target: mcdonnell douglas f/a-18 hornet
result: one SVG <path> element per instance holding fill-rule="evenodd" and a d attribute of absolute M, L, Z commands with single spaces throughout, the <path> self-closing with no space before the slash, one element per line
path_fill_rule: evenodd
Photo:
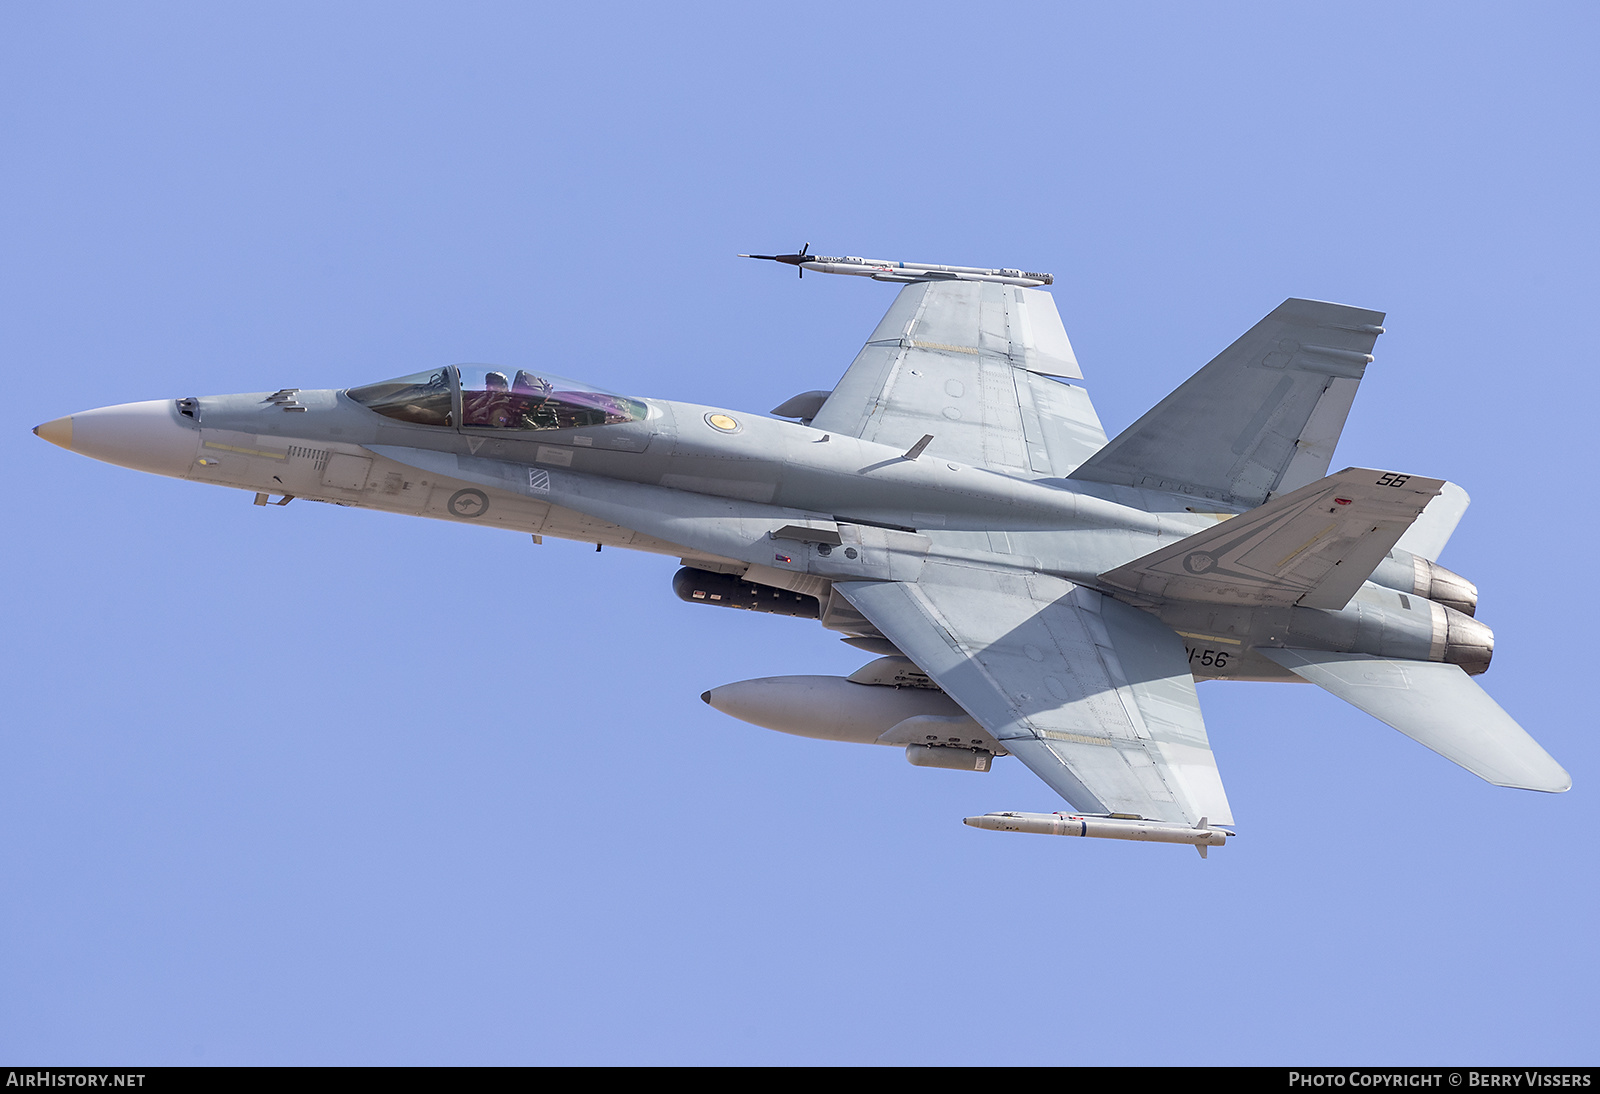
<path fill-rule="evenodd" d="M 1569 788 L 1569 775 L 1475 683 L 1492 658 L 1493 632 L 1475 617 L 1476 586 L 1435 562 L 1469 503 L 1461 487 L 1419 474 L 1359 466 L 1328 474 L 1331 457 L 1385 319 L 1378 311 L 1296 298 L 1285 301 L 1131 426 L 1108 442 L 1043 274 L 818 256 L 800 253 L 751 257 L 905 285 L 836 387 L 793 395 L 765 417 L 702 405 L 618 395 L 532 367 L 457 364 L 346 389 L 161 399 L 89 410 L 38 426 L 39 436 L 71 451 L 145 471 L 252 491 L 259 506 L 305 498 L 623 547 L 681 558 L 673 589 L 687 601 L 811 618 L 877 658 L 847 677 L 791 676 L 720 685 L 701 697 L 716 709 L 760 726 L 821 739 L 893 745 L 919 766 L 987 771 L 997 757 L 1015 756 L 1075 811 L 990 813 L 965 822 L 988 829 L 1222 846 L 1234 823 L 1198 704 L 1196 680 L 1311 681 L 1493 784 L 1553 793 Z"/>

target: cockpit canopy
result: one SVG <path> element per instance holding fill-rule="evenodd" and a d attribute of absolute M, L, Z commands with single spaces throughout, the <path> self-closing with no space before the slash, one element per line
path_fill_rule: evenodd
<path fill-rule="evenodd" d="M 373 411 L 397 420 L 431 426 L 526 430 L 547 430 L 589 427 L 644 420 L 648 413 L 647 404 L 556 375 L 482 365 L 461 365 L 442 368 L 348 390 L 347 395 Z"/>

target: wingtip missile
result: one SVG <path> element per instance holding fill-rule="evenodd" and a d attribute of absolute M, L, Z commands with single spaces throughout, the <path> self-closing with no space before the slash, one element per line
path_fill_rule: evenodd
<path fill-rule="evenodd" d="M 813 257 L 809 255 L 809 241 L 799 251 L 791 254 L 775 255 L 751 254 L 739 254 L 738 257 L 774 261 L 795 266 L 799 275 L 802 279 L 806 267 L 813 262 Z"/>
<path fill-rule="evenodd" d="M 1207 846 L 1225 846 L 1229 831 L 1209 826 L 1207 817 L 1192 826 L 1132 817 L 1054 813 L 1049 814 L 1010 812 L 1001 812 L 964 818 L 964 824 L 985 830 L 1186 844 L 1196 846 L 1204 858 Z"/>
<path fill-rule="evenodd" d="M 873 278 L 882 281 L 902 283 L 938 280 L 961 280 L 991 282 L 1030 287 L 1054 284 L 1053 274 L 1004 268 L 993 269 L 939 265 L 868 259 L 851 256 L 832 256 L 810 255 L 808 242 L 799 251 L 788 254 L 739 254 L 738 257 L 772 261 L 795 266 L 801 277 L 807 271 Z"/>

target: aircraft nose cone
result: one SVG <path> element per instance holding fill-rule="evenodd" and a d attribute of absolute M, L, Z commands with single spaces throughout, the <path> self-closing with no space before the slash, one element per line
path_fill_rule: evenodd
<path fill-rule="evenodd" d="M 100 460 L 152 473 L 180 477 L 187 472 L 196 456 L 200 442 L 199 431 L 180 422 L 174 400 L 153 400 L 100 408 L 53 420 L 35 428 L 36 435 L 61 447 Z"/>
<path fill-rule="evenodd" d="M 38 436 L 51 443 L 69 450 L 72 448 L 72 418 L 67 416 L 44 423 L 34 428 L 33 432 Z"/>

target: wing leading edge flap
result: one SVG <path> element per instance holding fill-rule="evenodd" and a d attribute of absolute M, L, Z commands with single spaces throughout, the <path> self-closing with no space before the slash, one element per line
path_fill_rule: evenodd
<path fill-rule="evenodd" d="M 1571 788 L 1571 776 L 1458 666 L 1451 664 L 1380 659 L 1366 655 L 1291 649 L 1257 648 L 1257 652 L 1346 701 L 1494 785 L 1556 793 Z"/>
<path fill-rule="evenodd" d="M 1345 605 L 1444 485 L 1443 480 L 1351 467 L 1101 575 L 1103 581 L 1146 597 L 1248 604 L 1291 604 L 1337 610 Z"/>
<path fill-rule="evenodd" d="M 1184 490 L 1244 504 L 1257 504 L 1324 477 L 1383 322 L 1384 313 L 1326 302 L 1292 299 L 1284 302 L 1136 422 L 1076 469 L 1071 477 L 1155 489 Z"/>
<path fill-rule="evenodd" d="M 1078 811 L 1126 813 L 1170 822 L 1232 824 L 1231 812 L 1206 734 L 1182 641 L 1155 617 L 1055 577 L 1001 574 L 976 568 L 929 563 L 918 582 L 837 582 L 834 587 L 1012 753 Z"/>

